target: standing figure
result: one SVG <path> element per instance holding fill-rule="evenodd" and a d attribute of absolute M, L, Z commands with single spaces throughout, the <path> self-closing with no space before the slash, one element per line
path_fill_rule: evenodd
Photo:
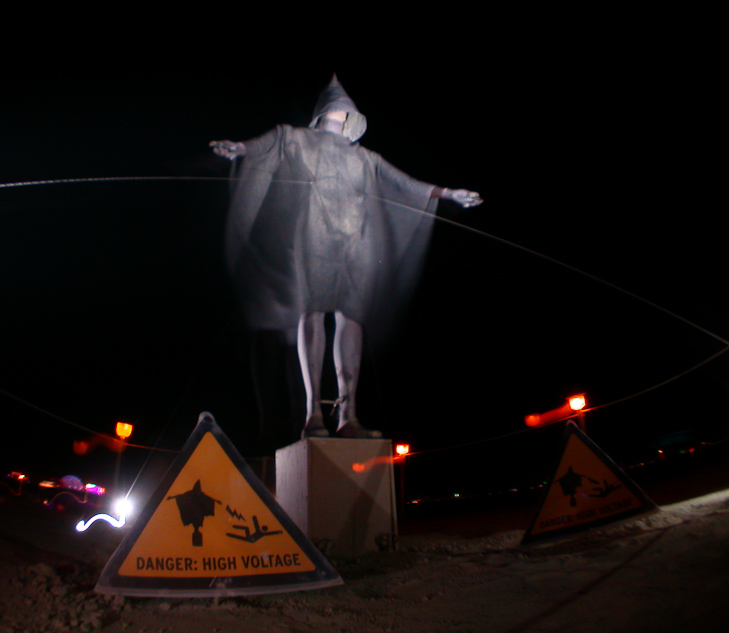
<path fill-rule="evenodd" d="M 297 347 L 306 393 L 306 419 L 302 437 L 328 437 L 321 410 L 321 377 L 326 346 L 324 315 L 333 312 L 335 323 L 333 351 L 338 387 L 338 438 L 381 438 L 381 432 L 364 428 L 356 417 L 356 393 L 362 354 L 363 327 L 378 329 L 393 315 L 414 285 L 429 241 L 438 198 L 453 200 L 465 208 L 482 203 L 477 192 L 441 188 L 411 178 L 356 142 L 366 130 L 366 120 L 334 76 L 319 98 L 309 129 L 280 125 L 264 135 L 247 142 L 211 141 L 214 152 L 233 161 L 234 180 L 227 229 L 227 256 L 244 303 L 249 323 L 255 329 L 281 329 L 297 327 Z"/>

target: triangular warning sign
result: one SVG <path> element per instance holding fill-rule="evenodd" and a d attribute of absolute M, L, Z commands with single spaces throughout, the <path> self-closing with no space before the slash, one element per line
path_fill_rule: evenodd
<path fill-rule="evenodd" d="M 190 437 L 130 531 L 106 565 L 96 586 L 98 593 L 138 596 L 204 597 L 245 595 L 314 589 L 343 584 L 339 574 L 282 509 L 249 467 L 209 413 L 203 413 Z"/>
<path fill-rule="evenodd" d="M 536 513 L 521 542 L 565 536 L 592 527 L 600 526 L 656 511 L 657 507 L 633 481 L 593 442 L 571 421 L 566 427 L 557 468 L 544 490 Z"/>

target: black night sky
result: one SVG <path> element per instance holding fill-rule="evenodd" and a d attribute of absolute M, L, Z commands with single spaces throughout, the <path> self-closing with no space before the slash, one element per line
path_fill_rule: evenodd
<path fill-rule="evenodd" d="M 68 38 L 36 64 L 27 53 L 13 55 L 0 87 L 0 184 L 80 178 L 72 183 L 0 187 L 0 330 L 2 337 L 0 396 L 5 433 L 0 463 L 5 470 L 33 469 L 48 477 L 63 469 L 103 479 L 113 458 L 103 447 L 83 459 L 72 454 L 72 442 L 90 434 L 57 418 L 110 435 L 118 419 L 136 424 L 131 442 L 178 450 L 203 410 L 209 410 L 245 457 L 266 455 L 296 436 L 288 413 L 293 378 L 275 334 L 255 340 L 241 328 L 222 257 L 227 194 L 226 178 L 229 164 L 208 151 L 210 139 L 249 139 L 281 122 L 306 126 L 319 93 L 334 71 L 370 124 L 361 142 L 421 181 L 479 191 L 486 203 L 467 212 L 441 202 L 440 215 L 468 228 L 437 222 L 421 284 L 400 329 L 387 348 L 366 354 L 360 389 L 361 421 L 427 454 L 409 459 L 447 488 L 487 489 L 490 480 L 530 474 L 559 431 L 539 430 L 485 443 L 480 441 L 524 430 L 523 415 L 558 407 L 571 392 L 586 391 L 589 406 L 601 406 L 644 391 L 691 368 L 722 349 L 722 342 L 650 305 L 529 251 L 541 253 L 632 293 L 728 339 L 723 236 L 719 228 L 718 167 L 712 152 L 718 92 L 703 61 L 712 46 L 635 26 L 588 26 L 578 29 L 518 21 L 486 26 L 477 43 L 436 37 L 420 50 L 331 55 L 327 46 L 282 39 L 272 60 L 257 44 L 221 45 L 217 36 L 154 35 L 152 30 L 115 37 Z M 648 394 L 588 413 L 591 436 L 617 459 L 633 459 L 661 433 L 688 429 L 700 440 L 726 436 L 729 355 Z M 268 408 L 262 435 L 253 376 L 258 371 Z M 130 480 L 149 451 L 130 448 L 124 458 Z M 119 177 L 163 177 L 149 180 L 88 182 Z"/>

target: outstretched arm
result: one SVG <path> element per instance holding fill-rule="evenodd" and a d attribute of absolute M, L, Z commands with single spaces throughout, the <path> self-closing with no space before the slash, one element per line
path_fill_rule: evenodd
<path fill-rule="evenodd" d="M 246 144 L 239 142 L 234 142 L 227 140 L 220 141 L 212 141 L 208 144 L 213 148 L 214 153 L 222 157 L 232 160 L 239 156 L 244 156 L 246 153 Z"/>
<path fill-rule="evenodd" d="M 434 187 L 430 196 L 453 201 L 465 208 L 469 208 L 481 204 L 483 201 L 478 193 L 463 189 L 453 189 L 437 187 Z"/>

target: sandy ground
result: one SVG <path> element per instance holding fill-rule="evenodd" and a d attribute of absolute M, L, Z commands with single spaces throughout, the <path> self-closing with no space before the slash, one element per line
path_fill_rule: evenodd
<path fill-rule="evenodd" d="M 332 589 L 232 599 L 143 599 L 101 596 L 92 591 L 99 572 L 124 534 L 100 523 L 83 535 L 73 532 L 74 517 L 59 514 L 55 519 L 6 495 L 0 505 L 0 623 L 0 633 L 76 631 L 159 633 L 297 632 L 406 633 L 542 632 L 725 631 L 729 609 L 725 600 L 729 585 L 729 493 L 716 493 L 668 506 L 652 516 L 549 544 L 520 545 L 522 530 L 506 530 L 473 539 L 430 532 L 402 536 L 398 552 L 370 554 L 353 561 L 335 563 L 346 584 Z"/>

